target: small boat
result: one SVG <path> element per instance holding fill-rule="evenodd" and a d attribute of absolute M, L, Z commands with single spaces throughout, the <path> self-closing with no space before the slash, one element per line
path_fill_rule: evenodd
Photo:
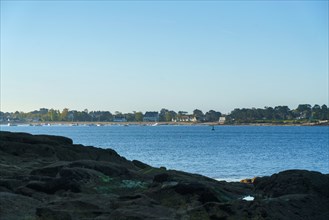
<path fill-rule="evenodd" d="M 158 126 L 158 123 L 154 123 L 156 124 L 152 124 L 151 126 Z"/>
<path fill-rule="evenodd" d="M 10 126 L 17 126 L 17 124 L 8 123 L 7 125 Z"/>

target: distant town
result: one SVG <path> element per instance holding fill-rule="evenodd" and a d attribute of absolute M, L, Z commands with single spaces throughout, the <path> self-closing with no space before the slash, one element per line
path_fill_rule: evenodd
<path fill-rule="evenodd" d="M 85 122 L 92 123 L 135 123 L 150 122 L 175 123 L 208 123 L 234 125 L 235 124 L 249 124 L 253 123 L 258 124 L 308 124 L 322 124 L 327 125 L 329 117 L 329 108 L 325 105 L 317 105 L 312 106 L 308 104 L 299 104 L 296 109 L 290 109 L 286 106 L 282 106 L 258 108 L 249 108 L 235 109 L 228 114 L 223 114 L 219 111 L 211 110 L 205 113 L 196 108 L 191 115 L 185 111 L 177 111 L 169 110 L 164 108 L 159 111 L 153 111 L 124 113 L 117 111 L 113 113 L 109 111 L 89 111 L 86 109 L 82 111 L 72 110 L 65 108 L 62 111 L 53 109 L 43 108 L 29 112 L 23 112 L 19 111 L 13 112 L 0 112 L 0 123 L 9 125 L 24 124 L 29 124 L 34 125 L 40 123 L 62 122 L 79 123 Z"/>

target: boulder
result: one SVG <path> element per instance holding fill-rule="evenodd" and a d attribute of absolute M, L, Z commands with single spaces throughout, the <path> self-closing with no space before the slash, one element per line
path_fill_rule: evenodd
<path fill-rule="evenodd" d="M 303 170 L 287 170 L 273 175 L 269 177 L 263 177 L 254 179 L 255 190 L 262 193 L 264 195 L 270 197 L 277 197 L 289 194 L 316 194 L 319 196 L 329 197 L 329 175 L 324 175 L 319 172 Z"/>

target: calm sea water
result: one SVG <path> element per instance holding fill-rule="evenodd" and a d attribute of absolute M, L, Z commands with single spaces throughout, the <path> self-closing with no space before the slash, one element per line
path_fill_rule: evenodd
<path fill-rule="evenodd" d="M 157 167 L 164 166 L 170 169 L 176 169 L 194 173 L 198 173 L 212 178 L 228 180 L 236 180 L 258 176 L 270 175 L 283 170 L 292 169 L 305 169 L 319 171 L 323 173 L 329 173 L 329 127 L 313 127 L 245 126 L 216 126 L 213 132 L 210 126 L 135 126 L 103 126 L 99 127 L 79 126 L 44 126 L 40 127 L 26 126 L 19 126 L 13 127 L 1 126 L 1 130 L 17 132 L 26 132 L 34 134 L 46 134 L 66 136 L 73 139 L 74 143 L 114 149 L 121 155 L 131 160 L 136 159 Z"/>

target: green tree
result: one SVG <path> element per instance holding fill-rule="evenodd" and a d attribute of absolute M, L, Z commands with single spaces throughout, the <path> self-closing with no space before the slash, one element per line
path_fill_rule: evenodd
<path fill-rule="evenodd" d="M 172 121 L 173 117 L 172 113 L 168 111 L 165 113 L 165 121 L 168 122 Z"/>
<path fill-rule="evenodd" d="M 124 116 L 128 122 L 132 122 L 135 121 L 135 114 L 133 113 L 125 113 Z"/>
<path fill-rule="evenodd" d="M 298 105 L 298 106 L 296 110 L 299 115 L 299 118 L 304 119 L 309 119 L 311 116 L 312 111 L 311 109 L 311 105 L 307 104 L 302 104 Z"/>
<path fill-rule="evenodd" d="M 204 121 L 204 115 L 202 111 L 198 109 L 195 109 L 193 112 L 193 116 L 196 117 L 197 120 L 200 121 Z"/>
<path fill-rule="evenodd" d="M 213 111 L 215 110 L 212 110 L 208 111 L 205 115 L 205 121 L 210 122 L 218 122 L 219 118 L 221 115 L 221 113 L 219 112 Z"/>
<path fill-rule="evenodd" d="M 61 113 L 61 120 L 63 121 L 67 121 L 68 119 L 69 109 L 68 108 L 64 108 Z"/>
<path fill-rule="evenodd" d="M 100 121 L 105 121 L 110 122 L 108 121 L 113 121 L 113 114 L 112 116 L 111 112 L 107 111 L 104 111 L 100 113 Z"/>
<path fill-rule="evenodd" d="M 264 118 L 268 120 L 272 120 L 274 117 L 274 113 L 275 115 L 274 110 L 272 107 L 265 107 L 265 110 L 263 116 L 264 114 Z"/>
<path fill-rule="evenodd" d="M 159 116 L 159 121 L 163 121 L 162 122 L 166 121 L 166 113 L 170 111 L 169 110 L 164 108 L 163 107 L 160 111 Z"/>
<path fill-rule="evenodd" d="M 326 106 L 325 104 L 321 106 L 321 120 L 329 120 L 329 110 L 327 106 L 327 104 Z"/>
<path fill-rule="evenodd" d="M 321 119 L 321 107 L 319 105 L 315 104 L 312 108 L 312 119 L 319 120 L 317 119 Z"/>
<path fill-rule="evenodd" d="M 290 114 L 290 108 L 289 110 L 288 106 L 277 106 L 274 108 L 275 114 L 275 118 L 280 120 L 284 120 L 289 118 Z"/>
<path fill-rule="evenodd" d="M 141 112 L 136 112 L 135 115 L 135 121 L 139 122 L 143 121 L 143 113 Z"/>
<path fill-rule="evenodd" d="M 48 114 L 48 117 L 47 117 L 49 121 L 58 121 L 60 116 L 60 114 L 58 110 L 50 109 L 47 114 Z"/>

